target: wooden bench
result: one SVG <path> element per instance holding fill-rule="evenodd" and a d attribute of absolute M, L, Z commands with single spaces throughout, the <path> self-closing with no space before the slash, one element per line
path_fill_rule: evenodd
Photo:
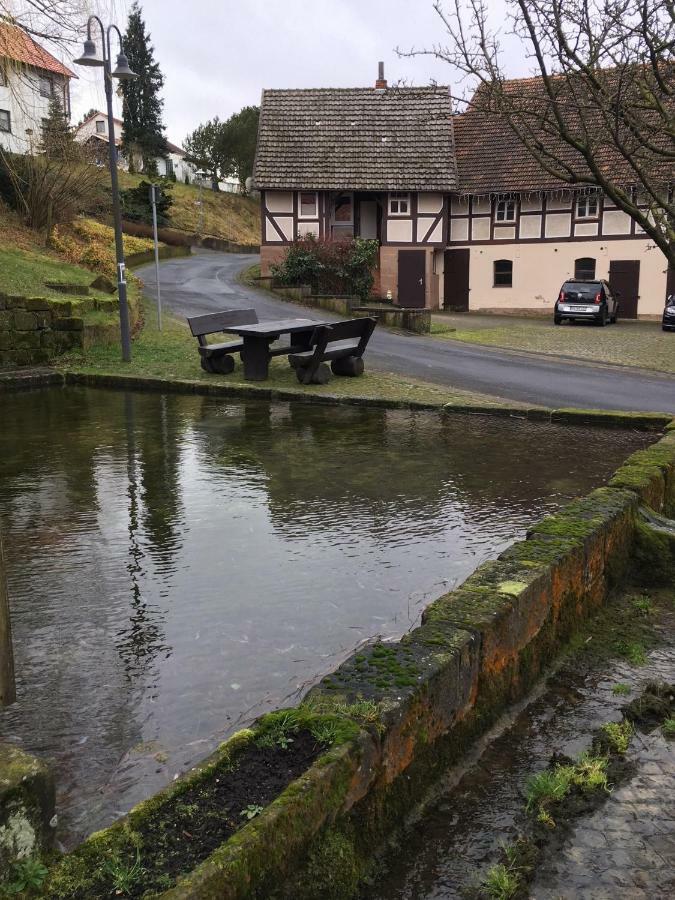
<path fill-rule="evenodd" d="M 334 375 L 359 376 L 364 372 L 363 354 L 378 321 L 371 316 L 319 326 L 314 330 L 311 340 L 313 349 L 289 354 L 289 363 L 295 369 L 298 381 L 304 384 L 324 384 L 329 382 L 331 369 Z M 330 362 L 330 369 L 325 362 Z"/>
<path fill-rule="evenodd" d="M 257 313 L 253 308 L 247 309 L 233 309 L 186 318 L 192 333 L 197 339 L 199 344 L 200 363 L 203 370 L 210 373 L 228 374 L 233 371 L 235 364 L 232 354 L 242 351 L 244 345 L 242 340 L 219 343 L 208 344 L 206 338 L 210 335 L 222 332 L 230 326 L 254 324 L 258 323 Z"/>

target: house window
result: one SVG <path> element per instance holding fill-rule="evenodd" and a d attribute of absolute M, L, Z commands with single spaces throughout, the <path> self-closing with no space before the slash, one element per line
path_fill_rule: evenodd
<path fill-rule="evenodd" d="M 597 196 L 593 195 L 587 195 L 577 198 L 576 205 L 576 218 L 594 218 L 598 216 L 599 201 Z"/>
<path fill-rule="evenodd" d="M 11 120 L 9 111 L 0 109 L 0 132 L 11 133 Z"/>
<path fill-rule="evenodd" d="M 314 219 L 318 217 L 318 197 L 316 192 L 308 192 L 304 191 L 299 193 L 299 218 L 309 218 Z"/>
<path fill-rule="evenodd" d="M 516 219 L 516 201 L 513 199 L 507 199 L 505 200 L 498 200 L 496 207 L 496 215 L 495 217 L 497 222 L 506 222 L 513 223 Z"/>
<path fill-rule="evenodd" d="M 165 158 L 166 178 L 172 178 L 174 174 L 174 164 L 172 158 Z"/>
<path fill-rule="evenodd" d="M 574 275 L 575 279 L 584 280 L 591 280 L 595 279 L 596 273 L 596 259 L 587 257 L 575 259 L 575 264 Z"/>
<path fill-rule="evenodd" d="M 409 215 L 410 207 L 410 194 L 407 192 L 391 192 L 389 195 L 389 216 L 405 216 Z"/>
<path fill-rule="evenodd" d="M 104 120 L 96 120 L 95 125 L 97 135 L 98 134 L 106 134 L 106 126 Z"/>
<path fill-rule="evenodd" d="M 498 260 L 494 262 L 494 287 L 512 287 L 513 277 L 513 262 L 510 260 Z"/>
<path fill-rule="evenodd" d="M 40 76 L 39 81 L 39 91 L 41 96 L 47 98 L 51 98 L 53 94 L 53 82 L 51 78 Z"/>

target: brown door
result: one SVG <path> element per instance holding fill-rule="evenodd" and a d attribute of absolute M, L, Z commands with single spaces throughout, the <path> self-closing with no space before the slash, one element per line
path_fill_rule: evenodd
<path fill-rule="evenodd" d="M 469 266 L 470 252 L 468 248 L 446 250 L 444 256 L 444 308 L 456 311 L 469 311 Z"/>
<path fill-rule="evenodd" d="M 620 318 L 636 319 L 638 312 L 640 260 L 614 260 L 610 262 L 609 277 L 610 288 L 616 298 L 618 294 L 619 314 Z"/>
<path fill-rule="evenodd" d="M 424 308 L 426 295 L 425 286 L 425 274 L 426 250 L 398 250 L 398 305 L 415 308 Z"/>

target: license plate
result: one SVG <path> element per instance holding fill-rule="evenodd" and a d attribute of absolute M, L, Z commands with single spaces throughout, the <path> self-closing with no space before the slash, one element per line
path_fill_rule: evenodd
<path fill-rule="evenodd" d="M 562 306 L 562 311 L 566 312 L 589 313 L 594 313 L 596 308 L 592 307 L 572 306 Z"/>

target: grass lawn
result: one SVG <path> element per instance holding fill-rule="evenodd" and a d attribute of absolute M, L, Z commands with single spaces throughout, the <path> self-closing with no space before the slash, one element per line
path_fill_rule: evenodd
<path fill-rule="evenodd" d="M 554 326 L 551 318 L 525 318 L 493 315 L 443 314 L 432 318 L 432 334 L 441 340 L 453 340 L 514 350 L 521 350 L 556 356 L 564 356 L 586 361 L 644 368 L 669 373 L 675 373 L 675 333 L 663 333 L 659 322 L 638 322 L 619 319 L 618 325 L 601 328 L 586 324 Z"/>
<path fill-rule="evenodd" d="M 7 294 L 34 297 L 44 297 L 60 300 L 75 299 L 46 287 L 46 281 L 58 281 L 87 286 L 97 277 L 92 271 L 66 262 L 54 256 L 32 250 L 11 249 L 0 244 L 0 291 Z M 96 292 L 92 292 L 92 296 L 107 296 Z"/>
<path fill-rule="evenodd" d="M 233 373 L 227 376 L 206 374 L 200 367 L 196 341 L 191 335 L 185 322 L 164 313 L 164 330 L 159 333 L 156 323 L 156 309 L 153 302 L 143 299 L 145 326 L 134 340 L 131 364 L 122 364 L 118 346 L 97 346 L 85 352 L 76 351 L 55 361 L 57 367 L 77 372 L 136 376 L 195 381 L 213 384 L 257 386 L 244 380 L 242 362 L 236 357 L 237 364 Z M 506 405 L 498 398 L 450 389 L 393 374 L 378 372 L 369 369 L 359 378 L 335 377 L 326 385 L 301 386 L 285 357 L 274 357 L 271 363 L 269 380 L 256 385 L 262 388 L 292 390 L 300 394 L 359 397 L 431 403 L 441 405 L 446 403 L 467 404 L 490 407 Z M 508 403 L 509 407 L 519 405 Z"/>
<path fill-rule="evenodd" d="M 238 243 L 258 245 L 260 241 L 260 205 L 258 201 L 249 197 L 223 192 L 214 192 L 205 186 L 201 194 L 204 212 L 203 234 Z M 198 203 L 200 196 L 200 190 L 198 186 L 176 183 L 170 186 L 174 202 L 170 212 L 171 220 L 168 226 L 194 234 L 199 230 L 200 214 Z M 119 176 L 121 189 L 136 186 L 144 177 L 120 172 Z"/>

